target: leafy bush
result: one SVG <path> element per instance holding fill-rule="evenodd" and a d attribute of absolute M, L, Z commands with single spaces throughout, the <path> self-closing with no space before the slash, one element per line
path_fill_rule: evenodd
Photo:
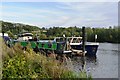
<path fill-rule="evenodd" d="M 47 57 L 39 53 L 36 54 L 32 49 L 28 46 L 26 51 L 24 52 L 22 49 L 22 48 L 19 43 L 17 44 L 12 48 L 9 48 L 3 44 L 4 48 L 3 46 L 3 52 L 4 52 L 2 56 L 3 56 L 3 78 L 54 78 L 52 79 L 61 78 L 87 78 L 86 74 L 83 74 L 86 76 L 78 76 L 73 72 L 71 71 L 58 61 L 57 60 L 50 57 Z"/>

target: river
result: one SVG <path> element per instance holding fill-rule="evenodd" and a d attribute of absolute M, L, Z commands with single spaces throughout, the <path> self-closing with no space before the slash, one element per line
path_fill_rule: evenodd
<path fill-rule="evenodd" d="M 87 74 L 91 74 L 93 78 L 118 78 L 118 54 L 120 51 L 118 49 L 118 45 L 120 44 L 105 43 L 100 43 L 99 48 L 98 46 L 98 50 L 96 56 L 97 57 L 85 57 L 86 65 L 85 67 L 86 69 Z M 81 68 L 81 61 L 80 57 L 74 57 L 72 60 L 73 67 L 72 68 L 75 72 L 79 72 Z"/>

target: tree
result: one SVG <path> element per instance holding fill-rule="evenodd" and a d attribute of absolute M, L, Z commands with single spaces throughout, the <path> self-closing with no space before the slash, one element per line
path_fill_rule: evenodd
<path fill-rule="evenodd" d="M 7 31 L 8 34 L 10 38 L 14 39 L 16 37 L 11 33 L 13 32 Z"/>
<path fill-rule="evenodd" d="M 39 37 L 39 39 L 46 39 L 48 37 L 44 34 L 40 34 Z"/>

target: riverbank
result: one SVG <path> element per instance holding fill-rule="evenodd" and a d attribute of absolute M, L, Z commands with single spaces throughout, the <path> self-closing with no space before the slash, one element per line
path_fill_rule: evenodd
<path fill-rule="evenodd" d="M 75 73 L 66 67 L 65 68 L 64 63 L 62 63 L 59 61 L 50 57 L 47 57 L 40 53 L 38 53 L 36 54 L 31 48 L 27 47 L 26 51 L 23 51 L 21 46 L 19 45 L 21 44 L 17 44 L 12 48 L 8 48 L 4 43 L 2 47 L 3 48 L 2 51 L 3 49 L 2 54 L 3 52 L 2 57 L 3 68 L 2 70 L 3 76 L 1 77 L 6 78 L 82 78 L 87 79 L 87 78 L 91 79 L 91 77 L 87 75 L 84 71 L 82 71 L 78 74 Z"/>

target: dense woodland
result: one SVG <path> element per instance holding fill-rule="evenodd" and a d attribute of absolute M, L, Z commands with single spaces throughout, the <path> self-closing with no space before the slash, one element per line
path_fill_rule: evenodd
<path fill-rule="evenodd" d="M 19 33 L 26 32 L 32 32 L 33 34 L 37 34 L 39 37 L 39 39 L 53 39 L 55 37 L 59 37 L 63 35 L 64 33 L 67 37 L 70 36 L 82 36 L 82 27 L 76 27 L 78 26 L 64 28 L 62 27 L 53 27 L 55 26 L 48 28 L 41 27 L 28 25 L 17 23 L 13 23 L 1 21 L 2 30 L 3 32 L 7 32 L 11 38 L 18 38 L 14 35 L 18 35 Z M 89 41 L 94 42 L 95 40 L 95 34 L 97 34 L 98 35 L 97 42 L 105 42 L 116 43 L 120 43 L 120 27 L 116 26 L 109 26 L 109 28 L 96 28 L 84 26 L 86 27 L 86 31 L 87 41 Z"/>

